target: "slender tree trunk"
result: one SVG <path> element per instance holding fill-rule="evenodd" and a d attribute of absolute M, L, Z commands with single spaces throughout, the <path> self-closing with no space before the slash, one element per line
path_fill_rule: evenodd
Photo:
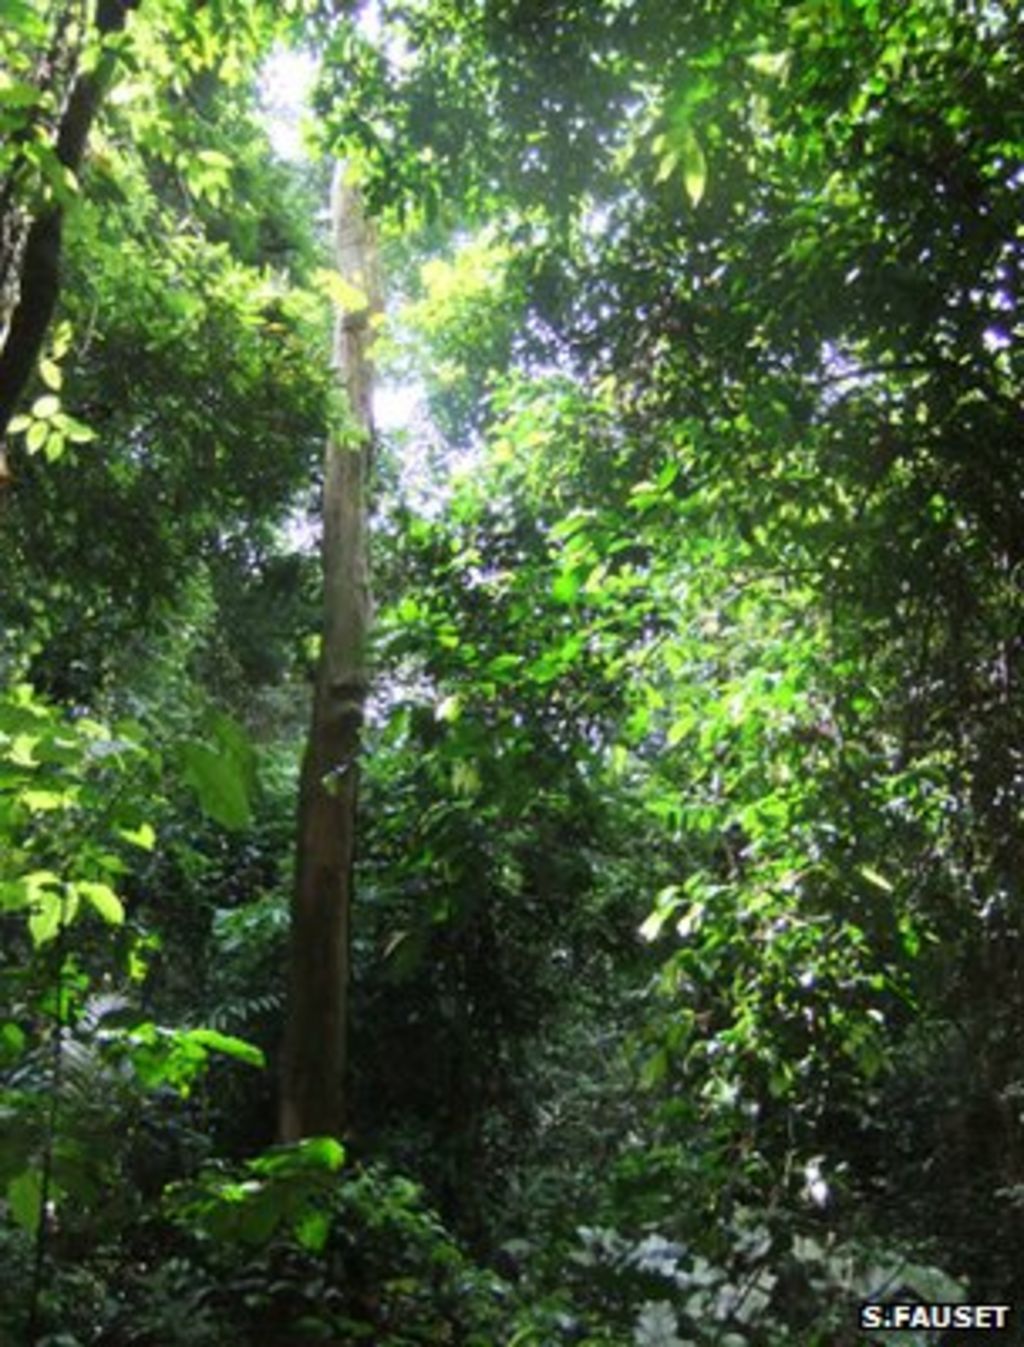
<path fill-rule="evenodd" d="M 29 160 L 17 158 L 0 187 L 0 487 L 9 477 L 3 442 L 6 429 L 36 365 L 58 297 L 64 207 L 54 199 L 31 218 L 25 209 L 23 179 L 30 175 Z M 88 135 L 113 72 L 115 57 L 108 52 L 92 70 L 79 70 L 84 41 L 71 19 L 84 16 L 83 5 L 57 8 L 52 42 L 39 71 L 40 90 L 54 94 L 62 108 L 54 133 L 54 152 L 64 168 L 76 173 L 83 158 Z M 141 0 L 97 0 L 93 22 L 101 39 L 121 32 L 129 14 Z M 30 123 L 23 131 L 26 142 L 39 128 Z"/>
<path fill-rule="evenodd" d="M 374 234 L 363 213 L 358 193 L 346 183 L 342 164 L 337 167 L 331 193 L 337 267 L 344 281 L 367 297 L 367 305 L 356 312 L 339 312 L 335 335 L 335 364 L 349 404 L 350 427 L 328 441 L 325 460 L 323 514 L 324 629 L 310 733 L 302 769 L 300 789 L 295 890 L 293 896 L 288 1013 L 282 1055 L 278 1133 L 285 1142 L 312 1135 L 340 1134 L 344 1126 L 350 931 L 360 740 L 368 681 L 366 642 L 370 613 L 366 494 L 372 435 L 372 321 L 380 306 Z"/>

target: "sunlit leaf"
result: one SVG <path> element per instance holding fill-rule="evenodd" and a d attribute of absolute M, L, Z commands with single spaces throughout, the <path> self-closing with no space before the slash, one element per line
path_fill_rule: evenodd
<path fill-rule="evenodd" d="M 787 73 L 791 60 L 791 53 L 786 50 L 776 52 L 758 52 L 748 56 L 747 61 L 751 68 L 760 74 L 775 79 L 781 78 Z"/>
<path fill-rule="evenodd" d="M 44 359 L 39 363 L 40 374 L 45 384 L 52 390 L 59 391 L 62 384 L 62 372 L 60 368 L 53 360 Z"/>
<path fill-rule="evenodd" d="M 707 164 L 703 149 L 695 133 L 688 129 L 682 139 L 681 150 L 684 188 L 692 206 L 696 207 L 704 196 L 707 183 Z"/>
<path fill-rule="evenodd" d="M 124 923 L 124 908 L 120 899 L 108 885 L 92 881 L 77 881 L 74 887 L 77 893 L 86 900 L 107 924 L 120 925 Z"/>
<path fill-rule="evenodd" d="M 121 827 L 118 831 L 123 840 L 146 851 L 153 851 L 156 839 L 156 833 L 151 824 L 144 822 L 136 828 Z"/>
<path fill-rule="evenodd" d="M 187 1031 L 187 1038 L 205 1049 L 223 1054 L 258 1068 L 265 1067 L 265 1056 L 260 1049 L 242 1039 L 207 1028 L 199 1028 Z"/>
<path fill-rule="evenodd" d="M 31 453 L 38 452 L 46 442 L 49 436 L 49 428 L 44 421 L 34 421 L 29 428 L 26 437 L 26 448 Z"/>
<path fill-rule="evenodd" d="M 49 889 L 44 889 L 38 895 L 34 903 L 34 909 L 28 923 L 30 934 L 34 944 L 39 947 L 53 940 L 58 934 L 65 918 L 70 915 L 69 904 L 65 894 Z"/>
<path fill-rule="evenodd" d="M 859 867 L 859 872 L 863 878 L 875 887 L 887 893 L 894 893 L 893 885 L 882 875 L 874 868 L 868 865 L 863 865 Z"/>

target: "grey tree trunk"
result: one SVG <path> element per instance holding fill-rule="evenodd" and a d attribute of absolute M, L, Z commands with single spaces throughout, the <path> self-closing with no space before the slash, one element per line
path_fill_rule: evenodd
<path fill-rule="evenodd" d="M 366 297 L 365 307 L 339 311 L 335 332 L 335 365 L 348 402 L 351 423 L 344 433 L 332 434 L 326 446 L 323 506 L 324 625 L 311 728 L 301 774 L 295 887 L 293 896 L 288 1010 L 282 1054 L 278 1131 L 283 1142 L 313 1135 L 340 1135 L 345 1124 L 350 926 L 356 834 L 359 748 L 369 679 L 366 645 L 371 612 L 366 495 L 373 432 L 371 349 L 374 317 L 380 310 L 375 235 L 363 212 L 358 192 L 346 182 L 344 165 L 337 165 L 332 190 L 332 215 L 337 268 L 346 284 Z"/>

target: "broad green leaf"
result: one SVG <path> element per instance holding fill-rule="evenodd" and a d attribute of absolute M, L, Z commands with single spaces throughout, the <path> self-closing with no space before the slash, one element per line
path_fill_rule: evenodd
<path fill-rule="evenodd" d="M 49 435 L 48 425 L 43 421 L 34 421 L 29 428 L 26 437 L 26 448 L 31 454 L 39 451 L 47 440 Z"/>
<path fill-rule="evenodd" d="M 556 576 L 551 589 L 552 597 L 558 602 L 566 604 L 572 603 L 579 592 L 582 582 L 580 575 L 574 571 L 563 571 Z"/>
<path fill-rule="evenodd" d="M 146 851 L 152 851 L 155 845 L 156 837 L 154 828 L 148 823 L 144 822 L 134 829 L 123 827 L 118 830 L 119 836 L 125 841 Z"/>
<path fill-rule="evenodd" d="M 59 460 L 65 450 L 65 439 L 64 434 L 55 429 L 51 429 L 44 442 L 43 446 L 44 454 L 48 462 L 53 463 Z"/>
<path fill-rule="evenodd" d="M 124 910 L 122 902 L 108 885 L 92 881 L 78 881 L 74 886 L 75 891 L 89 902 L 103 920 L 112 925 L 121 925 L 124 921 Z"/>
<path fill-rule="evenodd" d="M 11 1059 L 17 1057 L 24 1050 L 27 1040 L 26 1034 L 19 1025 L 13 1022 L 8 1022 L 0 1026 L 0 1051 L 6 1058 Z"/>
<path fill-rule="evenodd" d="M 42 359 L 39 368 L 44 383 L 52 390 L 59 391 L 62 384 L 62 372 L 59 366 L 53 361 L 49 359 Z"/>
<path fill-rule="evenodd" d="M 38 761 L 33 752 L 41 742 L 40 736 L 22 733 L 15 736 L 7 756 L 10 761 L 21 767 L 34 767 L 38 765 Z"/>
<path fill-rule="evenodd" d="M 14 910 L 23 909 L 37 903 L 45 891 L 60 887 L 61 881 L 58 875 L 51 871 L 36 871 L 22 876 L 15 882 L 5 886 L 3 891 L 4 897 L 2 910 Z"/>
<path fill-rule="evenodd" d="M 245 769 L 233 758 L 222 754 L 199 742 L 185 744 L 183 755 L 186 768 L 184 776 L 186 782 L 195 789 L 201 810 L 227 829 L 240 830 L 249 826 L 251 814 Z"/>
<path fill-rule="evenodd" d="M 339 1141 L 329 1136 L 307 1138 L 298 1143 L 296 1150 L 297 1155 L 301 1156 L 303 1165 L 307 1167 L 318 1168 L 333 1172 L 341 1168 L 345 1159 L 345 1148 Z"/>
<path fill-rule="evenodd" d="M 303 1139 L 296 1143 L 273 1147 L 250 1163 L 251 1170 L 261 1175 L 272 1176 L 304 1171 L 318 1171 L 335 1172 L 344 1164 L 345 1154 L 344 1146 L 331 1136 L 318 1136 Z"/>
<path fill-rule="evenodd" d="M 210 167 L 229 170 L 233 167 L 233 160 L 227 155 L 219 151 L 205 148 L 197 153 L 197 159 Z"/>
<path fill-rule="evenodd" d="M 85 443 L 93 441 L 97 438 L 96 432 L 88 426 L 74 418 L 69 416 L 64 419 L 63 432 L 66 439 L 73 443 Z"/>
<path fill-rule="evenodd" d="M 29 918 L 29 930 L 34 944 L 38 947 L 54 939 L 59 932 L 67 907 L 64 895 L 46 888 L 39 896 L 35 910 Z"/>
<path fill-rule="evenodd" d="M 50 419 L 59 411 L 60 405 L 59 398 L 52 394 L 46 394 L 37 399 L 32 405 L 32 415 L 38 419 Z"/>
<path fill-rule="evenodd" d="M 73 331 L 71 323 L 65 320 L 58 324 L 54 331 L 51 347 L 53 360 L 61 360 L 68 352 L 72 343 Z"/>
<path fill-rule="evenodd" d="M 217 1052 L 258 1068 L 265 1067 L 265 1056 L 260 1049 L 242 1039 L 207 1028 L 199 1028 L 187 1031 L 186 1036 L 188 1040 L 208 1050 Z"/>
<path fill-rule="evenodd" d="M 32 85 L 24 82 L 11 80 L 5 74 L 0 83 L 0 107 L 24 109 L 33 106 L 39 102 L 41 96 L 39 89 Z M 5 12 L 3 16 L 6 22 L 7 16 Z"/>
<path fill-rule="evenodd" d="M 505 653 L 496 656 L 487 663 L 484 670 L 489 676 L 507 680 L 509 676 L 520 669 L 524 658 L 520 655 Z"/>
<path fill-rule="evenodd" d="M 35 813 L 50 812 L 68 807 L 73 803 L 74 795 L 72 791 L 25 790 L 19 797 L 29 811 Z"/>
<path fill-rule="evenodd" d="M 38 1228 L 42 1207 L 42 1180 L 38 1170 L 27 1169 L 10 1181 L 7 1187 L 7 1200 L 14 1220 L 24 1230 L 34 1233 Z"/>

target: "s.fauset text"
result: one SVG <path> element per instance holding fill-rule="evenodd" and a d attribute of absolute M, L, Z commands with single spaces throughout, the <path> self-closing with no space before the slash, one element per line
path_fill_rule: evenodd
<path fill-rule="evenodd" d="M 1005 1304 L 964 1304 L 901 1302 L 865 1303 L 859 1309 L 859 1325 L 862 1330 L 898 1331 L 910 1329 L 937 1330 L 949 1329 L 991 1331 L 1006 1330 L 1009 1326 L 1011 1307 Z"/>

